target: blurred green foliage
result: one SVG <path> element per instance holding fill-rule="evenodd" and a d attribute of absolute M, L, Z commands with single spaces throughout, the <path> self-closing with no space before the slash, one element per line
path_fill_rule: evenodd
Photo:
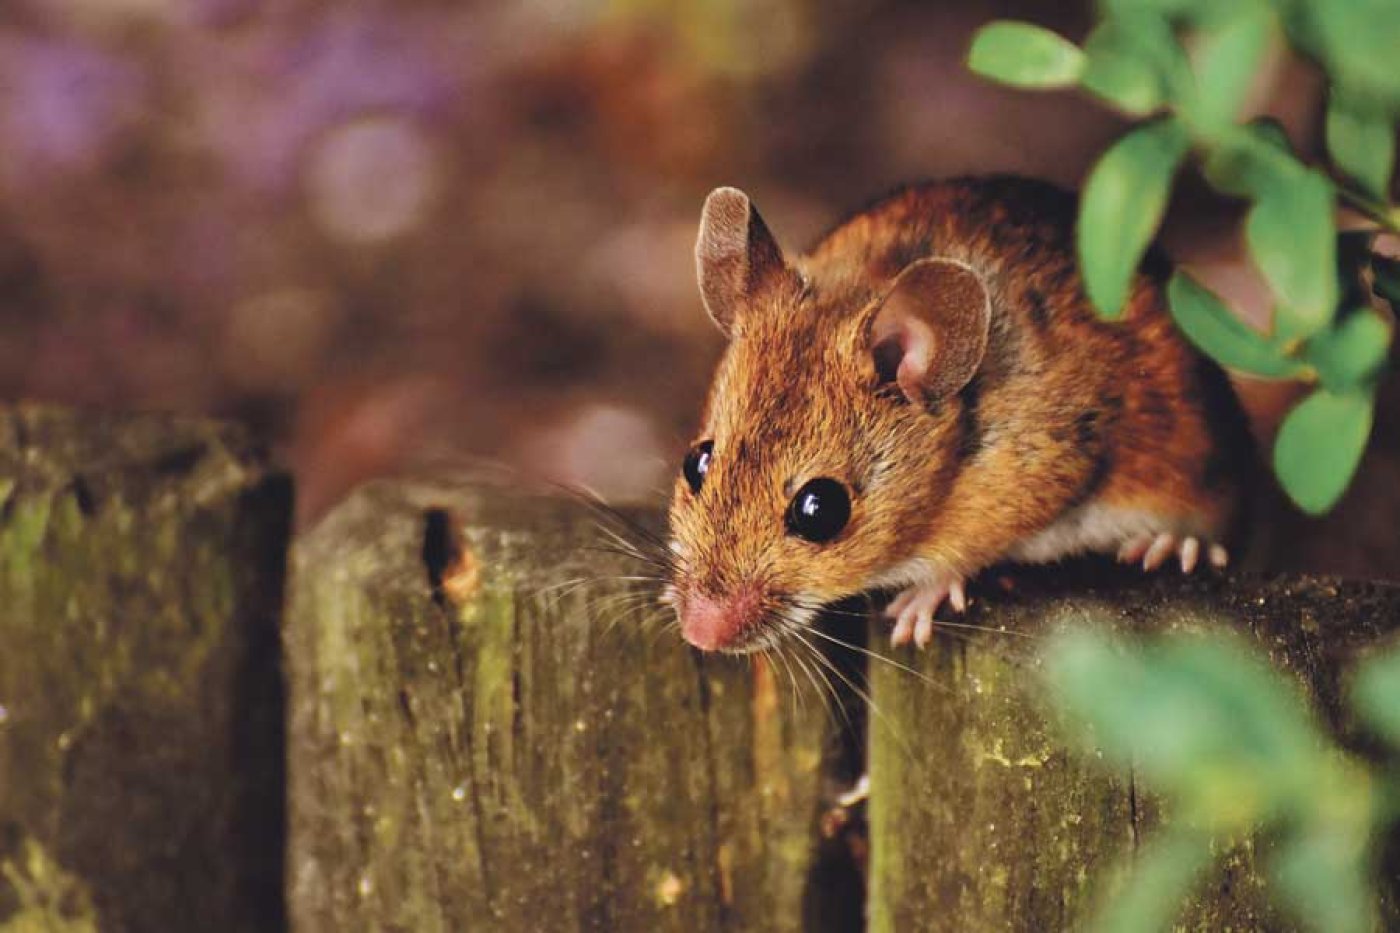
<path fill-rule="evenodd" d="M 1379 0 L 1099 0 L 1099 23 L 1080 48 L 1040 26 L 998 21 L 979 30 L 970 49 L 969 66 L 981 75 L 1018 87 L 1053 88 L 1077 85 L 1122 112 L 1146 120 L 1104 152 L 1085 183 L 1076 238 L 1086 291 L 1101 315 L 1119 317 L 1139 262 L 1160 223 L 1173 180 L 1188 154 L 1195 152 L 1207 182 L 1223 194 L 1250 200 L 1244 231 L 1250 254 L 1275 297 L 1272 331 L 1263 334 L 1239 322 L 1217 296 L 1179 271 L 1168 292 L 1172 311 L 1189 340 L 1223 364 L 1256 376 L 1303 379 L 1316 387 L 1288 416 L 1276 441 L 1273 463 L 1283 487 L 1300 507 L 1313 515 L 1329 511 L 1350 483 L 1371 430 L 1375 392 L 1394 332 L 1394 314 L 1378 314 L 1371 292 L 1393 302 L 1400 293 L 1400 267 L 1370 249 L 1376 232 L 1400 233 L 1400 211 L 1389 199 L 1400 107 L 1400 2 Z M 1332 172 L 1302 162 L 1275 122 L 1239 119 L 1260 73 L 1285 42 L 1317 63 L 1329 79 L 1326 141 Z M 1334 217 L 1338 200 L 1368 218 L 1368 229 L 1339 235 Z"/>
<path fill-rule="evenodd" d="M 1126 769 L 1164 798 L 1171 821 L 1137 853 L 1132 872 L 1112 892 L 1096 916 L 1096 930 L 1145 931 L 1168 929 L 1182 901 L 1217 855 L 1251 834 L 1262 840 L 1273 898 L 1305 928 L 1332 933 L 1372 930 L 1378 921 L 1375 882 L 1379 840 L 1395 819 L 1400 773 L 1367 765 L 1342 749 L 1326 735 L 1291 679 L 1276 671 L 1234 635 L 1173 635 L 1135 649 L 1106 634 L 1080 630 L 1053 639 L 1045 656 L 1051 690 L 1071 729 L 1084 737 L 1113 766 Z M 1361 722 L 1400 751 L 1400 647 L 1368 659 L 1352 677 L 1351 704 Z"/>

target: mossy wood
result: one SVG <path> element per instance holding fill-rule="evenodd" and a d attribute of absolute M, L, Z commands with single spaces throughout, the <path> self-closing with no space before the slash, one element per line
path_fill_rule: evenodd
<path fill-rule="evenodd" d="M 275 931 L 286 927 L 282 889 L 283 815 L 283 729 L 277 629 L 291 509 L 291 488 L 239 431 L 213 423 L 158 416 L 115 416 L 20 405 L 0 411 L 0 931 Z"/>
<path fill-rule="evenodd" d="M 1015 594 L 989 596 L 959 621 L 995 631 L 944 630 L 924 654 L 882 649 L 883 656 L 914 667 L 916 675 L 875 660 L 871 667 L 873 701 L 882 711 L 870 723 L 870 928 L 873 932 L 1076 929 L 1099 902 L 1099 887 L 1120 861 L 1146 842 L 1165 815 L 1162 803 L 1131 779 L 1113 777 L 1080 749 L 1068 747 L 1041 693 L 1037 653 L 1041 638 L 1065 624 L 1088 623 L 1124 632 L 1196 631 L 1218 626 L 1249 634 L 1274 663 L 1300 680 L 1320 713 L 1346 741 L 1361 741 L 1340 700 L 1343 676 L 1361 653 L 1395 630 L 1400 619 L 1400 587 L 1315 580 L 1183 579 L 1170 573 L 1152 581 L 1097 564 L 1023 572 Z M 1292 929 L 1271 904 L 1262 873 L 1269 842 L 1245 839 L 1221 847 L 1218 870 L 1205 875 L 1178 920 L 1179 929 L 1210 931 Z M 1386 929 L 1400 922 L 1394 903 L 1400 880 L 1392 876 L 1383 883 Z"/>
<path fill-rule="evenodd" d="M 815 836 L 828 717 L 816 702 L 797 710 L 763 664 L 700 657 L 660 626 L 656 586 L 636 579 L 638 563 L 599 551 L 606 539 L 581 503 L 514 496 L 451 483 L 380 482 L 359 490 L 296 547 L 294 596 L 285 636 L 291 679 L 291 838 L 288 891 L 297 930 L 616 930 L 801 930 L 805 900 L 811 929 L 825 928 L 836 915 L 819 909 Z M 860 907 L 854 895 L 845 899 L 847 913 Z"/>
<path fill-rule="evenodd" d="M 821 842 L 813 825 L 862 737 L 808 695 L 800 705 L 767 662 L 701 657 L 679 644 L 638 561 L 603 552 L 590 509 L 574 501 L 513 495 L 447 480 L 376 483 L 357 492 L 300 542 L 282 640 L 292 697 L 284 710 L 277 638 L 291 488 L 237 431 L 207 423 L 150 416 L 116 417 L 19 406 L 0 416 L 0 930 L 284 929 L 339 929 L 858 930 L 864 908 L 875 931 L 1064 929 L 1083 919 L 1106 869 L 1170 817 L 1146 789 L 1108 774 L 1063 740 L 1036 688 L 1039 639 L 1061 625 L 1088 620 L 1135 632 L 1224 626 L 1245 633 L 1309 688 L 1318 709 L 1349 743 L 1362 744 L 1342 710 L 1340 678 L 1359 652 L 1393 631 L 1400 606 L 1397 588 L 1303 580 L 1141 578 L 1092 564 L 1023 572 L 1014 594 L 987 594 L 963 621 L 998 631 L 943 630 L 928 652 L 879 652 L 915 671 L 871 661 L 869 908 L 851 878 L 849 836 Z M 1258 872 L 1268 840 L 1248 840 L 1220 852 L 1225 869 L 1197 891 L 1180 919 L 1186 929 L 1281 929 Z M 1392 924 L 1396 899 L 1392 877 L 1382 902 Z M 290 839 L 284 839 L 283 789 L 290 799 Z"/>

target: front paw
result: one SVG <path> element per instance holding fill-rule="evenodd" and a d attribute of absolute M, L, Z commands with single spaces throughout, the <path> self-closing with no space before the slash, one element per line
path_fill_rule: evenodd
<path fill-rule="evenodd" d="M 923 648 L 931 641 L 934 627 L 934 615 L 945 600 L 958 612 L 964 611 L 968 603 L 963 578 L 949 578 L 908 588 L 898 594 L 885 609 L 885 616 L 896 620 L 891 635 L 891 645 L 901 646 L 913 641 L 919 648 Z"/>
<path fill-rule="evenodd" d="M 1229 555 L 1225 547 L 1217 543 L 1204 544 L 1195 536 L 1183 536 L 1165 533 L 1139 535 L 1124 542 L 1118 553 L 1118 561 L 1125 563 L 1141 563 L 1145 571 L 1156 570 L 1175 554 L 1183 572 L 1190 573 L 1197 567 L 1203 554 L 1210 565 L 1218 570 L 1228 565 Z"/>

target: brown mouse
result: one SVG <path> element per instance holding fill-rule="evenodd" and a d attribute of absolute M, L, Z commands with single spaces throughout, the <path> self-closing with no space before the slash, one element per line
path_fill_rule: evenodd
<path fill-rule="evenodd" d="M 929 642 L 939 605 L 966 606 L 966 580 L 996 561 L 1047 562 L 1078 553 L 1104 552 L 1152 570 L 1174 557 L 1183 569 L 1226 564 L 1248 446 L 1247 427 L 1223 372 L 1185 343 L 1170 320 L 1164 292 L 1168 268 L 1153 251 L 1138 272 L 1121 321 L 1100 320 L 1087 300 L 1074 257 L 1074 196 L 1045 183 L 1010 177 L 959 179 L 908 187 L 847 218 L 799 258 L 787 259 L 748 198 L 736 189 L 718 188 L 706 200 L 695 254 L 704 307 L 729 340 L 712 385 L 699 436 L 677 481 L 670 516 L 674 570 L 667 592 L 687 640 L 701 649 L 740 652 L 761 649 L 808 624 L 819 607 L 869 589 L 900 589 L 888 608 L 895 644 Z"/>

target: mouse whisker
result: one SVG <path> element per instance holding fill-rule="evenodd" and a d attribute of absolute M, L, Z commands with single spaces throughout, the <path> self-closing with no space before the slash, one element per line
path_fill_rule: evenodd
<path fill-rule="evenodd" d="M 869 659 L 884 663 L 904 673 L 909 674 L 926 683 L 940 687 L 944 686 L 920 671 L 880 653 L 837 637 L 816 627 L 807 628 L 807 633 L 820 637 L 844 649 L 852 651 Z"/>
<path fill-rule="evenodd" d="M 939 617 L 934 620 L 935 628 L 958 629 L 968 631 L 976 631 L 1024 639 L 1037 640 L 1041 638 L 1039 634 L 998 627 L 958 621 Z M 866 612 L 840 609 L 815 603 L 796 602 L 795 605 L 802 609 L 818 612 L 825 616 L 868 620 L 871 616 Z"/>
<path fill-rule="evenodd" d="M 814 666 L 803 656 L 802 652 L 794 652 L 793 659 L 805 673 L 817 693 L 819 701 L 826 711 L 828 722 L 834 727 L 854 732 L 857 728 L 840 696 L 839 692 L 823 668 Z"/>
<path fill-rule="evenodd" d="M 610 616 L 603 632 L 608 632 L 623 622 L 639 617 L 649 624 L 656 621 L 664 621 L 668 613 L 662 612 L 648 597 L 647 593 L 631 592 L 611 595 L 588 605 L 590 612 L 601 615 L 605 614 Z"/>
<path fill-rule="evenodd" d="M 791 633 L 800 644 L 804 645 L 812 658 L 834 676 L 858 697 L 864 704 L 881 722 L 900 746 L 908 753 L 909 746 L 894 722 L 873 699 L 868 690 L 861 687 L 806 638 L 804 632 L 795 631 Z M 844 704 L 840 704 L 841 710 L 845 709 Z"/>
<path fill-rule="evenodd" d="M 794 708 L 800 712 L 803 708 L 802 698 L 798 688 L 798 681 L 786 651 L 780 645 L 765 649 L 761 649 L 760 654 L 776 677 L 780 678 L 785 675 L 789 683 Z"/>
<path fill-rule="evenodd" d="M 608 504 L 595 494 L 576 490 L 571 490 L 572 494 L 596 515 L 601 520 L 599 524 L 606 523 L 611 527 L 623 530 L 636 539 L 660 549 L 665 549 L 667 544 L 662 536 L 644 525 L 641 521 L 617 508 Z"/>
<path fill-rule="evenodd" d="M 666 574 L 672 569 L 662 562 L 652 557 L 636 552 L 608 545 L 596 545 L 583 548 L 587 551 L 622 557 L 635 562 L 640 563 L 660 574 Z"/>
<path fill-rule="evenodd" d="M 600 551 L 620 554 L 668 570 L 674 563 L 669 553 L 654 549 L 647 551 L 639 544 L 623 537 L 615 530 L 596 523 L 595 527 L 607 540 L 596 545 L 586 546 L 586 550 Z"/>
<path fill-rule="evenodd" d="M 935 618 L 935 630 L 940 627 L 955 629 L 971 632 L 973 631 L 1001 635 L 1030 640 L 1038 640 L 1042 637 L 1035 633 L 1025 632 L 991 626 L 960 622 Z"/>

